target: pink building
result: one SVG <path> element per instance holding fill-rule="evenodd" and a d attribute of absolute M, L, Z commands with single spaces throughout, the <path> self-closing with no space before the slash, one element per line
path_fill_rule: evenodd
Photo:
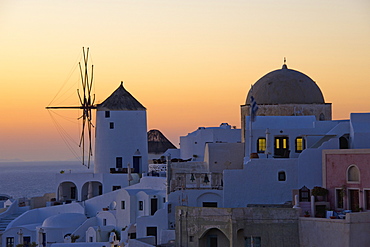
<path fill-rule="evenodd" d="M 323 186 L 329 190 L 328 199 L 332 208 L 337 211 L 346 210 L 358 211 L 362 210 L 366 211 L 370 210 L 370 149 L 338 149 L 333 150 L 323 150 Z"/>

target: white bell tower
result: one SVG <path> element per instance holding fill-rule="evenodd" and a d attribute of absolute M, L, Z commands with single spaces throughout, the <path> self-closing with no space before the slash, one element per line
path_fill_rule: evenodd
<path fill-rule="evenodd" d="M 126 168 L 129 162 L 130 167 L 134 169 L 134 173 L 140 173 L 147 172 L 148 151 L 147 132 L 146 108 L 138 101 L 123 87 L 122 81 L 121 84 L 103 103 L 97 105 L 96 118 L 95 158 L 94 167 L 94 173 L 106 173 L 119 172 Z"/>

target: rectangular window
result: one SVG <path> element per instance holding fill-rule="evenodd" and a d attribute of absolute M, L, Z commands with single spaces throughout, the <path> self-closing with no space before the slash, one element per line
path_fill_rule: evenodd
<path fill-rule="evenodd" d="M 168 209 L 168 213 L 169 215 L 172 211 L 172 204 L 168 204 L 167 209 Z"/>
<path fill-rule="evenodd" d="M 203 202 L 203 207 L 217 207 L 217 202 Z"/>
<path fill-rule="evenodd" d="M 107 224 L 107 219 L 103 219 L 103 226 L 106 226 Z"/>
<path fill-rule="evenodd" d="M 342 195 L 344 194 L 342 190 L 343 189 L 336 189 L 336 208 L 338 208 L 342 209 L 344 204 L 343 203 L 344 196 Z"/>
<path fill-rule="evenodd" d="M 283 149 L 287 149 L 287 139 L 284 138 L 283 141 Z"/>
<path fill-rule="evenodd" d="M 105 111 L 105 118 L 110 118 L 110 111 Z"/>
<path fill-rule="evenodd" d="M 23 246 L 25 247 L 29 247 L 29 246 L 31 242 L 31 237 L 29 236 L 24 236 L 23 239 Z"/>
<path fill-rule="evenodd" d="M 155 213 L 158 209 L 158 199 L 156 198 L 151 198 L 151 213 L 149 214 L 154 215 Z"/>
<path fill-rule="evenodd" d="M 259 138 L 257 141 L 257 152 L 260 153 L 264 153 L 266 149 L 266 138 Z"/>
<path fill-rule="evenodd" d="M 14 247 L 14 237 L 7 237 L 6 240 L 6 247 Z"/>
<path fill-rule="evenodd" d="M 278 181 L 286 181 L 286 173 L 283 171 L 282 171 L 278 173 Z"/>
<path fill-rule="evenodd" d="M 125 209 L 125 201 L 121 201 L 121 209 Z"/>
<path fill-rule="evenodd" d="M 122 157 L 116 157 L 116 168 L 122 168 L 123 161 Z"/>
<path fill-rule="evenodd" d="M 365 190 L 365 204 L 366 204 L 365 206 L 366 210 L 370 210 L 370 190 Z"/>
<path fill-rule="evenodd" d="M 71 199 L 76 199 L 76 187 L 71 187 L 70 190 L 71 195 Z"/>
<path fill-rule="evenodd" d="M 113 186 L 112 189 L 112 191 L 114 191 L 122 188 L 120 187 L 122 186 Z"/>
<path fill-rule="evenodd" d="M 304 139 L 301 137 L 297 137 L 296 140 L 296 146 L 295 144 L 296 148 L 296 153 L 299 153 L 303 151 L 304 147 Z"/>
<path fill-rule="evenodd" d="M 244 245 L 247 247 L 261 247 L 261 237 L 247 237 L 245 240 L 246 244 Z"/>
<path fill-rule="evenodd" d="M 114 122 L 110 122 L 109 125 L 110 123 L 110 129 L 114 129 Z"/>
<path fill-rule="evenodd" d="M 139 201 L 139 210 L 142 211 L 143 211 L 143 201 Z"/>

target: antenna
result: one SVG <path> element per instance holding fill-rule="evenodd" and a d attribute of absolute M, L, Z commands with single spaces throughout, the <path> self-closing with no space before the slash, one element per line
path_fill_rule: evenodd
<path fill-rule="evenodd" d="M 83 46 L 83 65 L 81 65 L 81 61 L 79 64 L 81 80 L 82 88 L 82 93 L 81 95 L 79 89 L 77 89 L 77 93 L 80 101 L 80 106 L 49 106 L 45 109 L 82 109 L 82 116 L 77 119 L 82 119 L 82 130 L 79 145 L 79 147 L 82 147 L 82 164 L 90 168 L 90 165 L 92 153 L 92 129 L 94 126 L 92 123 L 92 117 L 91 110 L 96 109 L 96 105 L 94 105 L 95 99 L 95 95 L 91 96 L 92 87 L 93 83 L 93 64 L 91 67 L 91 75 L 89 80 L 88 65 L 89 48 L 85 49 Z M 87 164 L 85 164 L 85 150 L 87 150 L 88 155 L 87 160 Z M 88 143 L 84 142 L 87 138 Z M 87 133 L 87 137 L 84 136 L 86 135 L 85 130 Z"/>

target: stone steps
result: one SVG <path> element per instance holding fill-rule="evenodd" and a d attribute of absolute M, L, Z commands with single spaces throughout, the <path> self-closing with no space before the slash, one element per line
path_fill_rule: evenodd
<path fill-rule="evenodd" d="M 21 215 L 21 213 L 19 213 L 15 214 L 9 215 L 1 219 L 0 220 L 0 231 L 5 231 L 6 227 L 15 219 Z"/>

